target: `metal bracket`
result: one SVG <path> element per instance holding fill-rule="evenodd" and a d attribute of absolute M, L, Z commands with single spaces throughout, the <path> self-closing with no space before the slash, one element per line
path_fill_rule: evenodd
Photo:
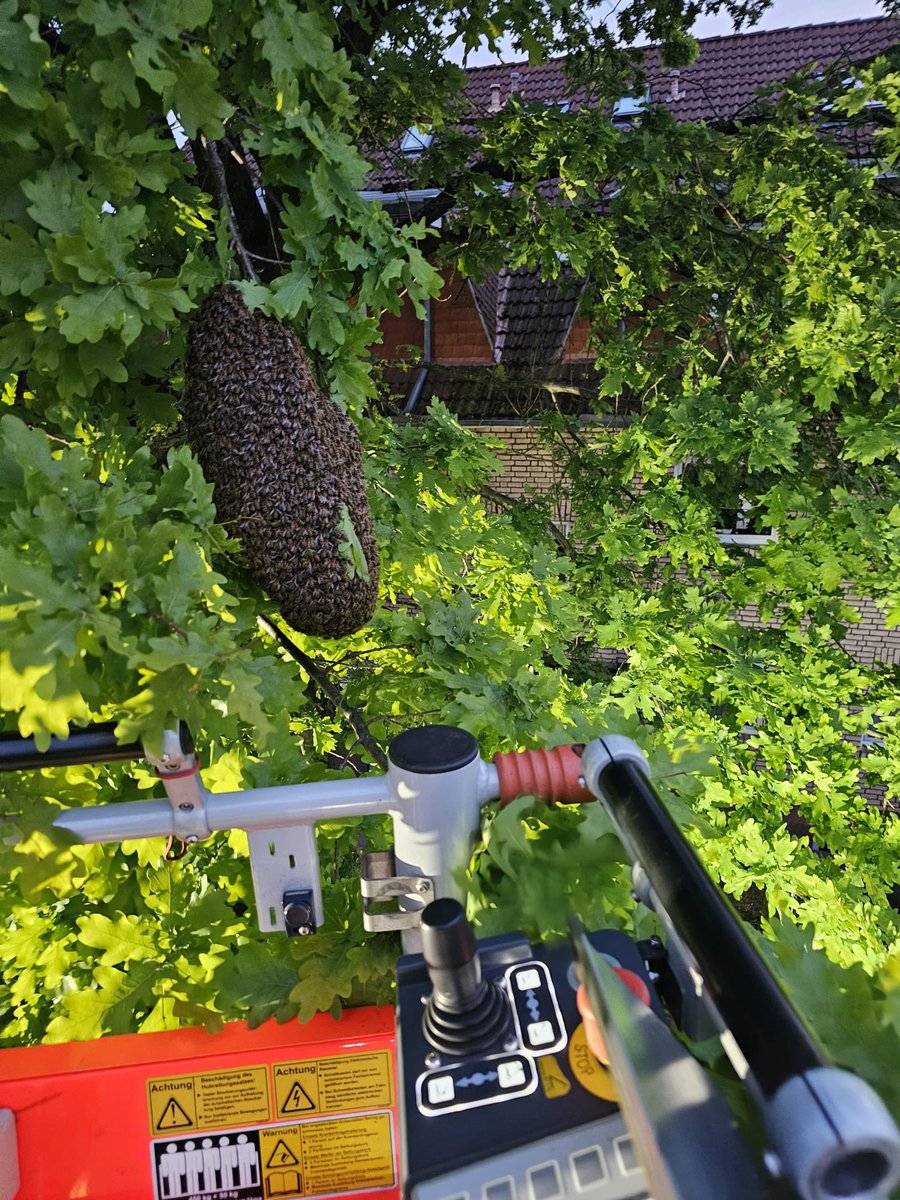
<path fill-rule="evenodd" d="M 210 836 L 205 803 L 205 793 L 199 775 L 199 766 L 186 727 L 180 722 L 178 728 L 164 731 L 162 752 L 158 756 L 147 753 L 148 760 L 155 767 L 158 776 L 164 785 L 173 816 L 173 833 L 189 846 Z"/>
<path fill-rule="evenodd" d="M 399 876 L 395 874 L 395 860 L 393 851 L 370 852 L 362 856 L 360 888 L 363 900 L 363 925 L 368 932 L 385 932 L 417 928 L 421 919 L 421 911 L 434 897 L 434 884 L 430 878 L 415 876 Z M 397 910 L 385 912 L 373 912 L 370 907 L 374 903 L 382 904 L 391 901 L 398 902 Z M 399 908 L 400 899 L 412 901 L 416 907 L 409 909 Z"/>
<path fill-rule="evenodd" d="M 311 892 L 312 906 L 312 927 L 321 928 L 324 919 L 315 831 L 311 825 L 297 825 L 286 828 L 248 830 L 248 841 L 259 929 L 265 933 L 286 933 L 285 896 L 301 892 Z"/>

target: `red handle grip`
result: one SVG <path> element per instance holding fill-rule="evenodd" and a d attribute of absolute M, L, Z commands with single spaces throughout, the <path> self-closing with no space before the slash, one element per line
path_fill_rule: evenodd
<path fill-rule="evenodd" d="M 579 745 L 562 745 L 549 750 L 540 749 L 495 754 L 492 760 L 498 771 L 500 804 L 504 806 L 520 795 L 533 795 L 544 801 L 562 803 L 582 803 L 595 799 L 583 785 L 580 755 L 583 747 Z"/>

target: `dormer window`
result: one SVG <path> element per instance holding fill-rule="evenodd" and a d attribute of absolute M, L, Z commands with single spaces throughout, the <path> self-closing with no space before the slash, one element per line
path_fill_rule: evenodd
<path fill-rule="evenodd" d="M 640 94 L 631 94 L 620 97 L 613 105 L 612 116 L 613 121 L 626 121 L 631 120 L 642 114 L 648 106 L 650 101 L 649 88 Z"/>
<path fill-rule="evenodd" d="M 400 153 L 409 158 L 419 157 L 431 144 L 433 136 L 430 130 L 424 132 L 414 125 L 406 130 L 400 141 Z"/>

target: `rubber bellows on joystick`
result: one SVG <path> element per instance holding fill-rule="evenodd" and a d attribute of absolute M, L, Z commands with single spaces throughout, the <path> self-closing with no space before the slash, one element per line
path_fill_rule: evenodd
<path fill-rule="evenodd" d="M 438 1051 L 457 1057 L 462 1057 L 483 1051 L 501 1041 L 510 1023 L 510 1012 L 505 996 L 496 983 L 484 981 L 474 933 L 459 902 L 448 897 L 431 902 L 423 911 L 421 922 L 423 954 L 433 990 L 426 1003 L 423 1025 L 426 1038 Z"/>

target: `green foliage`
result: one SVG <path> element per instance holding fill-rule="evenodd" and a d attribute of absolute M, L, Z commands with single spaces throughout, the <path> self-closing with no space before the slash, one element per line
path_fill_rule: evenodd
<path fill-rule="evenodd" d="M 769 931 L 772 940 L 760 939 L 760 945 L 781 978 L 791 999 L 838 1065 L 860 1074 L 875 1087 L 896 1118 L 900 1119 L 900 1086 L 894 1066 L 900 1054 L 900 959 L 895 955 L 888 959 L 873 980 L 857 965 L 842 969 L 815 947 L 812 928 L 801 929 L 787 921 L 773 922 Z"/>
<path fill-rule="evenodd" d="M 203 781 L 214 790 L 336 776 L 326 764 L 368 768 L 367 754 L 331 701 L 256 625 L 266 601 L 249 582 L 199 469 L 177 434 L 186 318 L 213 285 L 237 279 L 249 304 L 296 324 L 331 390 L 358 418 L 383 564 L 383 604 L 369 626 L 339 644 L 297 639 L 384 744 L 399 729 L 436 718 L 476 733 L 483 752 L 585 739 L 605 723 L 644 740 L 671 810 L 732 896 L 763 888 L 781 969 L 842 1062 L 841 1024 L 808 990 L 828 986 L 869 1047 L 860 1060 L 894 1099 L 882 1069 L 896 1040 L 898 920 L 887 899 L 897 879 L 898 824 L 859 797 L 859 780 L 900 794 L 898 669 L 860 667 L 840 648 L 865 596 L 900 621 L 900 479 L 898 475 L 897 200 L 878 185 L 879 164 L 856 166 L 823 130 L 839 113 L 859 124 L 880 103 L 879 154 L 896 163 L 899 83 L 889 63 L 875 63 L 851 90 L 799 78 L 752 121 L 729 130 L 674 125 L 662 112 L 614 128 L 608 105 L 636 84 L 635 63 L 591 6 L 515 2 L 495 8 L 350 3 L 336 10 L 259 0 L 231 4 L 0 3 L 0 132 L 6 152 L 0 195 L 0 364 L 8 413 L 0 425 L 0 667 L 4 727 L 46 740 L 72 723 L 115 719 L 120 737 L 155 740 L 173 717 L 187 718 L 202 749 Z M 171 863 L 157 844 L 71 847 L 50 832 L 62 808 L 146 796 L 158 783 L 144 767 L 85 766 L 2 779 L 0 1040 L 23 1043 L 246 1017 L 253 1023 L 389 997 L 395 942 L 362 931 L 355 883 L 360 847 L 387 844 L 382 821 L 320 829 L 327 925 L 314 939 L 263 938 L 255 931 L 244 835 L 217 836 Z M 436 292 L 432 233 L 420 222 L 398 227 L 359 195 L 367 171 L 359 133 L 373 152 L 413 121 L 442 135 L 417 169 L 451 185 L 456 204 L 442 252 L 478 276 L 500 261 L 589 277 L 584 303 L 603 376 L 599 416 L 631 414 L 620 433 L 548 422 L 547 435 L 563 454 L 577 517 L 568 557 L 560 557 L 532 519 L 490 515 L 479 493 L 497 467 L 492 448 L 435 404 L 426 423 L 390 422 L 368 411 L 370 352 L 381 314 Z M 631 927 L 636 919 L 623 856 L 601 809 L 540 811 L 524 800 L 486 816 L 482 841 L 464 877 L 472 912 L 486 931 L 524 926 L 533 937 L 559 934 L 570 905 L 592 923 Z M 497 43 L 508 32 L 528 59 L 577 50 L 574 69 L 603 103 L 571 112 L 513 101 L 474 135 L 456 130 L 462 73 L 442 60 L 448 41 Z M 636 0 L 616 12 L 624 39 L 655 38 L 670 64 L 690 62 L 693 4 Z M 722 513 L 740 510 L 778 537 L 753 547 L 719 540 Z M 592 647 L 624 651 L 626 669 L 601 669 Z M 343 529 L 348 570 L 361 570 L 353 529 Z M 813 928 L 824 958 L 780 916 Z M 739 19 L 754 17 L 758 3 L 725 5 Z M 808 822 L 810 835 L 789 832 L 785 817 Z"/>
<path fill-rule="evenodd" d="M 755 119 L 725 132 L 709 126 L 676 125 L 664 111 L 652 112 L 631 128 L 612 129 L 598 110 L 548 114 L 508 105 L 485 134 L 486 170 L 519 171 L 514 190 L 489 204 L 476 195 L 461 266 L 475 266 L 501 238 L 512 260 L 556 275 L 561 245 L 575 273 L 589 277 L 581 309 L 589 319 L 602 379 L 597 426 L 548 421 L 546 435 L 569 479 L 575 522 L 571 535 L 574 592 L 590 641 L 628 656 L 609 684 L 609 701 L 656 726 L 670 748 L 679 729 L 712 750 L 711 768 L 696 780 L 690 805 L 716 835 L 692 835 L 712 872 L 735 898 L 759 887 L 770 912 L 815 924 L 817 940 L 835 961 L 876 971 L 900 943 L 900 920 L 888 901 L 896 884 L 899 825 L 884 805 L 866 803 L 859 784 L 880 790 L 887 804 L 900 793 L 896 735 L 900 680 L 896 665 L 861 665 L 844 647 L 864 597 L 878 601 L 890 626 L 897 624 L 900 570 L 900 463 L 896 433 L 898 312 L 894 279 L 900 220 L 897 198 L 880 186 L 880 173 L 894 160 L 897 74 L 880 62 L 848 94 L 840 81 L 797 78 L 773 101 L 761 99 Z M 877 104 L 883 160 L 858 166 L 830 133 L 836 113 L 846 113 L 864 139 L 872 104 Z M 741 511 L 756 539 L 719 537 Z M 562 212 L 542 183 L 558 175 L 570 205 Z M 596 220 L 597 193 L 614 180 L 608 220 Z M 629 414 L 618 431 L 602 421 L 609 412 Z"/>
<path fill-rule="evenodd" d="M 340 553 L 347 563 L 344 569 L 349 579 L 360 576 L 368 582 L 369 576 L 369 570 L 367 561 L 347 506 L 343 505 L 341 509 L 341 516 L 339 526 L 339 533 L 341 538 Z"/>

